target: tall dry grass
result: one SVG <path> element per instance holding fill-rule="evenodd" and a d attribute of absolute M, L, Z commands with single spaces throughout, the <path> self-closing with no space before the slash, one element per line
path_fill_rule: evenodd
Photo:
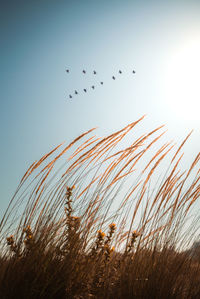
<path fill-rule="evenodd" d="M 185 139 L 179 147 L 171 143 L 159 144 L 160 140 L 164 133 L 163 126 L 137 137 L 128 137 L 142 120 L 143 117 L 120 130 L 104 138 L 98 138 L 93 134 L 94 128 L 81 135 L 68 145 L 61 144 L 30 166 L 23 177 L 0 223 L 1 256 L 0 261 L 0 298 L 200 298 L 200 277 L 199 258 L 183 250 L 191 244 L 198 229 L 198 216 L 192 218 L 191 212 L 200 195 L 199 153 L 194 159 L 190 167 L 182 171 L 180 165 L 183 156 L 182 149 L 190 134 Z M 163 164 L 167 166 L 165 170 Z"/>

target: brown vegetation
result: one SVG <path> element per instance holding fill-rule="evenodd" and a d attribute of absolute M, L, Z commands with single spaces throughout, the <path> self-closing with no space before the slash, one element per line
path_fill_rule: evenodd
<path fill-rule="evenodd" d="M 190 168 L 184 171 L 179 168 L 182 157 L 181 151 L 190 134 L 174 152 L 174 144 L 166 143 L 159 148 L 157 144 L 163 133 L 159 133 L 162 127 L 158 128 L 131 141 L 130 145 L 120 149 L 120 142 L 126 143 L 125 139 L 142 118 L 123 129 L 104 138 L 87 137 L 93 130 L 86 132 L 65 147 L 61 144 L 53 150 L 31 165 L 23 177 L 0 223 L 1 254 L 0 259 L 0 298 L 75 298 L 164 298 L 200 298 L 200 266 L 199 259 L 184 251 L 192 241 L 194 231 L 198 229 L 195 218 L 187 226 L 187 217 L 200 195 L 200 176 L 198 163 L 200 158 L 200 153 L 196 156 Z M 168 167 L 165 172 L 157 170 L 163 161 L 167 161 Z M 158 148 L 150 157 L 147 155 L 154 146 Z M 152 184 L 155 180 L 156 173 L 160 174 L 158 182 Z M 66 163 L 60 164 L 60 159 L 65 159 Z M 79 144 L 84 137 L 88 139 Z M 68 159 L 64 156 L 68 153 Z"/>

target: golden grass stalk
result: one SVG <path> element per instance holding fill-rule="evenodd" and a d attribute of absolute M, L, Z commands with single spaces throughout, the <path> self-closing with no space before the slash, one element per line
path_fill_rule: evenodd
<path fill-rule="evenodd" d="M 183 158 L 182 148 L 192 133 L 188 134 L 177 150 L 172 143 L 160 144 L 164 132 L 160 132 L 162 126 L 136 137 L 129 137 L 129 144 L 124 148 L 124 140 L 144 117 L 142 117 L 124 128 L 103 138 L 87 137 L 94 129 L 89 130 L 75 139 L 67 146 L 59 145 L 30 166 L 21 180 L 18 188 L 10 202 L 0 224 L 1 257 L 2 271 L 0 275 L 0 291 L 5 293 L 4 282 L 9 290 L 9 280 L 14 281 L 13 290 L 19 288 L 20 278 L 13 279 L 13 271 L 21 271 L 21 278 L 30 275 L 32 282 L 31 289 L 35 297 L 35 290 L 40 289 L 40 295 L 47 299 L 51 291 L 51 296 L 62 298 L 118 298 L 129 298 L 130 294 L 138 298 L 143 294 L 144 299 L 151 289 L 155 291 L 155 298 L 166 298 L 168 288 L 171 292 L 168 298 L 181 289 L 180 293 L 183 299 L 184 289 L 180 287 L 180 281 L 184 284 L 187 276 L 181 277 L 180 268 L 183 274 L 186 268 L 190 269 L 190 278 L 195 280 L 191 267 L 199 268 L 181 253 L 177 253 L 174 248 L 180 249 L 195 237 L 187 230 L 185 217 L 190 216 L 190 212 L 200 196 L 200 172 L 198 167 L 200 153 L 196 156 L 189 169 L 180 171 L 180 162 Z M 192 282 L 187 288 L 187 298 L 192 298 L 199 291 L 198 287 L 192 288 Z M 163 260 L 171 273 L 178 273 L 177 278 L 169 279 L 168 270 L 163 267 Z M 162 286 L 156 273 L 165 273 L 166 279 Z M 167 173 L 160 165 L 168 160 Z M 161 285 L 162 294 L 154 287 L 154 283 Z M 144 282 L 139 288 L 138 281 L 147 281 L 141 277 L 147 277 L 148 284 Z M 173 159 L 167 160 L 174 149 Z M 36 264 L 41 264 L 41 268 L 36 270 Z M 177 259 L 177 267 L 172 265 Z M 153 146 L 158 148 L 152 152 Z M 149 152 L 151 157 L 145 158 Z M 24 296 L 28 296 L 28 288 Z M 108 234 L 104 233 L 108 227 Z M 127 288 L 123 287 L 127 281 Z M 64 164 L 60 167 L 63 158 Z M 188 232 L 184 235 L 184 230 Z"/>

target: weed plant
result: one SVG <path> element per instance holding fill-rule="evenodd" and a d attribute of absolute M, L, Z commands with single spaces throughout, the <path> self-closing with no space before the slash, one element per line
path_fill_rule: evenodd
<path fill-rule="evenodd" d="M 100 298 L 110 299 L 119 298 L 163 298 L 200 298 L 200 256 L 195 256 L 188 249 L 198 228 L 198 218 L 193 217 L 191 212 L 200 195 L 200 176 L 199 165 L 200 153 L 196 156 L 188 169 L 181 171 L 180 163 L 183 156 L 182 149 L 190 134 L 185 139 L 178 148 L 168 142 L 159 147 L 158 142 L 163 134 L 160 127 L 137 138 L 128 138 L 132 142 L 123 148 L 127 134 L 135 130 L 135 126 L 144 118 L 142 117 L 121 130 L 103 138 L 91 136 L 93 129 L 81 135 L 65 147 L 62 143 L 30 166 L 24 175 L 0 223 L 0 240 L 1 244 L 0 267 L 0 299 L 17 298 L 25 299 L 40 298 L 68 298 L 73 299 Z M 167 170 L 163 171 L 158 168 L 163 161 L 167 161 Z M 146 155 L 153 147 L 157 148 L 150 157 Z M 160 180 L 155 181 L 154 176 L 157 172 Z"/>

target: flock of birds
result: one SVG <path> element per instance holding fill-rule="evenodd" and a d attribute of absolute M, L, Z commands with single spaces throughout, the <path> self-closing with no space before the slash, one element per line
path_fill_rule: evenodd
<path fill-rule="evenodd" d="M 84 68 L 82 71 L 83 74 L 86 74 L 86 70 Z M 77 90 L 76 91 L 75 89 L 74 94 L 77 95 L 79 94 Z M 70 73 L 70 70 L 68 69 L 66 69 L 66 73 Z M 95 75 L 97 75 L 97 71 L 94 70 L 93 73 Z M 69 94 L 69 98 L 72 99 L 73 96 L 71 95 L 73 94 Z M 120 70 L 117 72 L 120 74 L 122 74 L 122 71 Z M 113 78 L 111 79 L 116 80 L 116 77 L 114 76 L 111 77 Z M 100 84 L 102 85 L 105 83 L 102 81 L 100 81 Z M 91 88 L 94 89 L 95 89 L 95 85 L 92 85 Z M 85 88 L 83 90 L 86 94 L 87 90 L 86 88 Z M 136 73 L 134 69 L 132 72 L 134 74 Z"/>

